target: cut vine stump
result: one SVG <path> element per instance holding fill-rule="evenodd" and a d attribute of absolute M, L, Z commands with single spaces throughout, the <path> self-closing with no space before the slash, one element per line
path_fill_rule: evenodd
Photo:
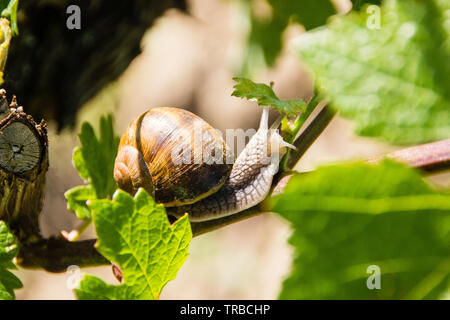
<path fill-rule="evenodd" d="M 1 89 L 0 94 L 0 220 L 6 221 L 15 235 L 21 243 L 30 243 L 40 239 L 40 232 L 38 218 L 42 209 L 45 190 L 45 176 L 48 169 L 48 142 L 46 124 L 43 120 L 39 125 L 33 120 L 32 116 L 26 114 L 14 98 L 9 106 L 5 90 Z"/>

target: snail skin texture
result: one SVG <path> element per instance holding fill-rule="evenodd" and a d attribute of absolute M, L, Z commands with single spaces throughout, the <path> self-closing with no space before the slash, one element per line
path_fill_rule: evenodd
<path fill-rule="evenodd" d="M 254 206 L 265 199 L 270 189 L 273 177 L 278 170 L 278 164 L 287 147 L 293 147 L 283 140 L 276 130 L 268 128 L 268 108 L 264 108 L 259 128 L 233 164 L 229 161 L 233 154 L 218 132 L 199 117 L 185 110 L 176 108 L 155 108 L 146 112 L 133 121 L 122 135 L 114 170 L 114 178 L 121 189 L 133 194 L 141 187 L 147 190 L 157 202 L 165 205 L 168 214 L 178 217 L 188 213 L 190 220 L 196 222 L 215 219 L 230 215 Z M 202 139 L 201 150 L 197 150 L 199 145 L 195 143 L 195 135 L 200 131 Z M 214 162 L 202 157 L 205 153 L 214 156 Z"/>

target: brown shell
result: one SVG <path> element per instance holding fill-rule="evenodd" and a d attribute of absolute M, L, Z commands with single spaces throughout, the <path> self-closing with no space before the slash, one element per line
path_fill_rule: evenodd
<path fill-rule="evenodd" d="M 130 192 L 130 185 L 133 185 L 134 192 L 140 187 L 151 189 L 153 184 L 154 190 L 147 190 L 154 193 L 156 201 L 167 206 L 176 206 L 195 202 L 215 192 L 224 184 L 230 173 L 232 165 L 228 159 L 234 157 L 219 133 L 201 118 L 185 110 L 176 108 L 155 108 L 146 112 L 133 121 L 122 135 L 115 167 L 115 176 L 120 188 Z M 136 158 L 135 154 L 128 156 L 124 153 L 129 153 L 130 147 L 137 149 L 139 153 L 139 158 L 144 160 L 147 168 L 143 165 L 137 166 L 133 164 L 122 163 Z M 135 169 L 139 166 L 139 177 L 124 178 L 124 166 Z M 141 183 L 148 178 L 145 169 L 149 171 L 152 182 Z M 216 161 L 203 161 L 211 159 L 210 154 L 215 157 Z"/>

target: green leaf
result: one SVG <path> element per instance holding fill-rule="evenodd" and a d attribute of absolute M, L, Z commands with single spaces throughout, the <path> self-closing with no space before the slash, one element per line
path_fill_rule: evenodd
<path fill-rule="evenodd" d="M 87 200 L 94 200 L 98 198 L 93 187 L 89 185 L 86 186 L 78 186 L 66 191 L 65 196 L 68 202 L 67 208 L 73 211 L 79 219 L 91 219 L 91 213 L 87 205 Z"/>
<path fill-rule="evenodd" d="M 113 178 L 113 168 L 119 142 L 119 138 L 114 136 L 111 114 L 106 117 L 101 117 L 100 122 L 100 134 L 98 140 L 96 136 L 93 127 L 87 122 L 83 123 L 79 137 L 81 144 L 81 153 L 84 167 L 89 176 L 88 181 L 93 187 L 99 199 L 111 196 L 116 188 L 116 184 Z M 78 168 L 82 165 L 76 164 L 76 167 Z M 85 174 L 83 170 L 83 175 Z"/>
<path fill-rule="evenodd" d="M 79 299 L 158 299 L 161 291 L 167 283 L 175 278 L 178 271 L 187 258 L 189 245 L 192 235 L 189 221 L 187 215 L 170 225 L 164 207 L 155 203 L 145 190 L 139 189 L 134 199 L 127 193 L 118 189 L 112 200 L 97 200 L 91 201 L 90 207 L 93 213 L 93 218 L 98 237 L 97 250 L 109 260 L 119 265 L 122 271 L 124 283 L 118 286 L 107 284 L 100 279 L 92 276 L 87 276 L 81 281 L 79 289 L 76 289 L 76 294 Z"/>
<path fill-rule="evenodd" d="M 282 48 L 282 34 L 286 28 L 291 23 L 297 23 L 301 24 L 308 30 L 323 25 L 329 16 L 334 15 L 336 11 L 330 0 L 298 0 L 294 1 L 288 0 L 268 0 L 266 6 L 269 6 L 264 10 L 259 10 L 255 7 L 259 2 L 254 2 L 252 7 L 249 11 L 250 15 L 249 20 L 251 27 L 249 38 L 249 46 L 248 59 L 253 58 L 256 52 L 262 52 L 264 61 L 269 65 L 273 65 Z M 269 13 L 259 15 L 258 11 L 266 11 Z"/>
<path fill-rule="evenodd" d="M 239 83 L 233 86 L 235 90 L 233 91 L 232 96 L 249 99 L 255 99 L 259 105 L 268 106 L 272 107 L 282 113 L 290 115 L 294 115 L 301 111 L 305 111 L 307 105 L 304 101 L 300 99 L 286 100 L 280 100 L 275 94 L 271 87 L 264 84 L 255 83 L 249 79 L 236 77 L 232 79 Z"/>
<path fill-rule="evenodd" d="M 10 290 L 8 290 L 0 281 L 0 301 L 3 300 L 14 300 L 14 296 L 15 295 L 11 294 Z"/>
<path fill-rule="evenodd" d="M 18 252 L 18 248 L 15 242 L 14 236 L 9 232 L 9 229 L 4 221 L 0 221 L 0 264 L 6 263 L 10 261 L 16 256 Z"/>
<path fill-rule="evenodd" d="M 23 287 L 22 283 L 14 274 L 7 270 L 2 268 L 0 268 L 0 283 L 9 296 L 10 297 L 6 300 L 12 300 L 15 298 L 14 289 L 18 289 Z M 0 293 L 0 297 L 1 296 L 5 295 L 3 294 L 5 293 Z M 0 291 L 1 292 L 1 288 Z"/>
<path fill-rule="evenodd" d="M 82 179 L 86 182 L 88 182 L 90 175 L 85 163 L 82 152 L 82 150 L 80 147 L 76 147 L 73 152 L 72 159 L 73 164 Z"/>
<path fill-rule="evenodd" d="M 0 3 L 0 8 L 1 16 L 9 19 L 10 20 L 12 33 L 16 37 L 19 33 L 17 22 L 17 18 L 18 0 L 1 0 Z"/>
<path fill-rule="evenodd" d="M 376 13 L 354 12 L 348 15 L 334 18 L 324 30 L 313 31 L 299 40 L 298 45 L 303 61 L 312 68 L 322 92 L 329 100 L 332 106 L 338 109 L 342 115 L 356 120 L 356 130 L 359 135 L 379 137 L 389 142 L 403 144 L 418 143 L 450 137 L 450 31 L 448 24 L 449 1 L 437 0 L 424 1 L 414 0 L 390 0 L 385 2 L 381 9 L 380 28 L 376 28 Z"/>
<path fill-rule="evenodd" d="M 15 241 L 14 237 L 9 231 L 9 229 L 5 222 L 0 221 L 0 300 L 11 300 L 15 298 L 14 289 L 18 289 L 23 287 L 21 281 L 13 274 L 6 269 L 14 269 L 16 268 L 12 260 L 17 255 L 18 251 L 18 247 Z"/>
<path fill-rule="evenodd" d="M 116 184 L 113 177 L 113 169 L 119 143 L 119 137 L 114 135 L 113 122 L 111 115 L 100 118 L 100 131 L 98 140 L 92 126 L 88 122 L 83 123 L 79 137 L 82 146 L 75 148 L 73 155 L 73 163 L 80 175 L 88 184 L 87 186 L 79 186 L 66 191 L 65 196 L 68 202 L 68 208 L 76 213 L 77 217 L 81 219 L 91 219 L 90 211 L 86 203 L 87 200 L 110 198 L 116 189 Z"/>
<path fill-rule="evenodd" d="M 373 165 L 358 163 L 347 165 L 324 167 L 312 173 L 302 174 L 292 178 L 283 194 L 274 199 L 273 211 L 277 212 L 290 221 L 294 230 L 290 240 L 295 249 L 295 257 L 292 273 L 284 283 L 280 298 L 288 299 L 436 299 L 450 288 L 450 194 L 433 190 L 415 170 L 390 161 L 384 161 L 378 165 Z M 366 269 L 372 265 L 379 266 L 381 274 L 381 289 L 368 290 L 367 281 L 370 275 Z"/>

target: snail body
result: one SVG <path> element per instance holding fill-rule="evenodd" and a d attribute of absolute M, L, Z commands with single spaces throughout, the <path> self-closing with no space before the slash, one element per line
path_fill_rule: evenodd
<path fill-rule="evenodd" d="M 270 189 L 273 177 L 278 169 L 278 161 L 288 145 L 276 131 L 268 128 L 268 108 L 264 109 L 259 128 L 235 161 L 232 152 L 217 131 L 199 117 L 185 110 L 176 108 L 155 108 L 146 112 L 133 121 L 122 135 L 115 163 L 114 176 L 119 188 L 133 194 L 141 187 L 147 190 L 157 202 L 165 205 L 167 213 L 178 218 L 187 212 L 191 221 L 205 221 L 227 216 L 251 207 L 264 200 Z M 196 143 L 196 136 L 201 136 L 201 143 Z"/>

